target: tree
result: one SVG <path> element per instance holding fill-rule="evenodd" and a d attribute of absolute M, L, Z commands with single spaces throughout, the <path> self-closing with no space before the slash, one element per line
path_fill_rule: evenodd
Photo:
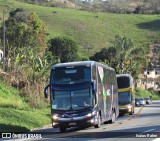
<path fill-rule="evenodd" d="M 51 39 L 50 38 L 49 45 L 50 43 L 49 52 L 50 50 L 53 54 L 53 55 L 58 57 L 62 63 L 65 62 L 77 61 L 78 59 L 78 47 L 76 43 L 71 39 L 70 39 L 67 37 L 59 37 Z"/>
<path fill-rule="evenodd" d="M 134 44 L 133 40 L 130 39 L 125 37 L 116 36 L 115 38 L 115 42 L 114 45 L 116 49 L 117 47 L 117 53 L 118 51 L 117 58 L 117 66 L 116 66 L 118 73 L 130 73 L 134 78 L 138 78 L 138 74 L 140 73 L 141 69 L 147 65 L 147 59 L 145 55 L 144 57 L 145 51 L 145 50 L 139 47 L 136 47 Z"/>
<path fill-rule="evenodd" d="M 44 24 L 35 13 L 26 13 L 21 10 L 16 9 L 15 11 L 10 12 L 10 14 L 9 18 L 6 22 L 6 32 L 7 52 L 10 53 L 14 50 L 15 51 L 18 49 L 16 48 L 24 48 L 30 46 L 34 48 L 34 47 L 38 47 L 40 51 L 36 52 L 42 54 L 45 52 L 46 45 L 45 36 L 45 26 Z M 17 52 L 13 52 L 11 53 L 16 54 Z M 2 32 L 2 29 L 1 30 Z"/>
<path fill-rule="evenodd" d="M 147 58 L 143 55 L 145 54 L 145 50 L 141 48 L 135 47 L 133 41 L 130 39 L 125 37 L 121 37 L 117 35 L 116 37 L 115 35 L 115 39 L 113 47 L 105 48 L 104 48 L 99 52 L 90 58 L 97 61 L 102 61 L 106 64 L 114 68 L 115 68 L 116 72 L 119 73 L 130 73 L 134 78 L 138 78 L 138 75 L 143 67 L 146 66 L 147 66 Z"/>
<path fill-rule="evenodd" d="M 153 14 L 159 14 L 160 12 L 160 8 L 159 10 L 160 6 L 160 1 L 158 0 L 144 0 L 143 4 L 144 2 L 144 4 L 147 3 L 149 4 L 150 10 L 150 12 L 151 10 Z"/>
<path fill-rule="evenodd" d="M 4 55 L 3 60 L 3 70 L 6 71 L 6 42 L 5 31 L 6 27 L 5 22 L 5 13 L 7 13 L 13 4 L 13 0 L 0 0 L 0 9 L 2 12 L 3 16 L 2 20 L 3 18 L 3 21 L 2 32 L 0 32 L 2 36 L 1 39 L 2 39 L 3 47 L 3 57 Z"/>
<path fill-rule="evenodd" d="M 115 47 L 110 47 L 108 48 L 102 48 L 100 52 L 98 52 L 90 58 L 91 60 L 102 61 L 109 65 L 109 66 L 114 67 L 116 61 L 117 51 Z"/>
<path fill-rule="evenodd" d="M 128 38 L 119 36 L 120 35 L 116 35 L 115 38 L 114 47 L 116 48 L 117 52 L 116 56 L 118 61 L 117 63 L 118 63 L 119 70 L 120 72 L 118 73 L 124 73 L 126 68 L 125 66 L 125 62 L 128 60 L 127 56 L 127 52 L 132 48 L 134 48 L 134 45 L 132 40 Z"/>
<path fill-rule="evenodd" d="M 23 56 L 28 51 L 26 50 L 32 48 L 30 49 L 36 50 L 36 54 L 41 57 L 42 57 L 45 52 L 46 48 L 47 44 L 46 46 L 45 31 L 45 26 L 44 24 L 35 13 L 27 13 L 22 10 L 24 9 L 17 9 L 15 10 L 10 12 L 9 15 L 10 15 L 7 21 L 6 22 L 6 27 L 7 27 L 5 31 L 6 43 L 6 64 L 8 64 L 10 60 L 10 62 L 13 62 L 16 57 L 21 53 Z M 0 33 L 2 33 L 2 27 L 0 30 Z M 29 59 L 26 59 L 26 64 Z M 29 56 L 27 56 L 28 58 L 29 58 Z"/>

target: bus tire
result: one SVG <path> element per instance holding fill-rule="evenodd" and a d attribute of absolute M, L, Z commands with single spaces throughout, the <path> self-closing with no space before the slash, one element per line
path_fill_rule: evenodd
<path fill-rule="evenodd" d="M 115 112 L 113 111 L 112 110 L 112 115 L 111 120 L 110 120 L 107 122 L 111 124 L 115 122 L 116 116 Z"/>
<path fill-rule="evenodd" d="M 61 133 L 65 133 L 66 131 L 66 127 L 59 127 Z"/>
<path fill-rule="evenodd" d="M 94 125 L 95 128 L 99 128 L 101 125 L 101 118 L 99 113 L 98 116 L 97 121 L 98 119 L 97 124 Z"/>

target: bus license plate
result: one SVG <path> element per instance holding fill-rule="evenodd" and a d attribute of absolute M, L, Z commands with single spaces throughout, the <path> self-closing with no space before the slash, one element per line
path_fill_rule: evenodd
<path fill-rule="evenodd" d="M 69 125 L 76 125 L 76 123 L 69 123 Z"/>

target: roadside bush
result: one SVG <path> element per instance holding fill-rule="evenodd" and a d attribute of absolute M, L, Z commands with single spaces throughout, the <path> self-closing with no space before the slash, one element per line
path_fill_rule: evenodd
<path fill-rule="evenodd" d="M 10 108 L 21 109 L 25 109 L 25 110 L 29 109 L 29 107 L 27 103 L 26 104 L 25 100 L 20 97 L 19 92 L 15 89 L 11 87 L 6 85 L 7 84 L 3 84 L 0 80 L 0 103 L 1 107 L 9 108 L 10 106 Z"/>
<path fill-rule="evenodd" d="M 136 90 L 135 96 L 136 98 L 143 97 L 141 98 L 150 97 L 151 96 L 153 100 L 160 100 L 160 94 L 159 96 L 156 92 L 152 91 L 145 90 L 141 88 L 138 87 Z"/>
<path fill-rule="evenodd" d="M 58 57 L 61 63 L 67 62 L 78 61 L 78 46 L 75 41 L 67 37 L 55 37 L 57 38 L 53 38 L 49 40 L 49 51 L 52 52 L 53 56 L 54 56 Z"/>

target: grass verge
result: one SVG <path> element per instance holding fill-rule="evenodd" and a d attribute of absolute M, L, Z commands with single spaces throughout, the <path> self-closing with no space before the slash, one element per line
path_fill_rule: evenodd
<path fill-rule="evenodd" d="M 136 91 L 135 96 L 136 98 L 140 98 L 141 96 L 141 98 L 150 97 L 151 95 L 152 99 L 153 100 L 160 100 L 160 96 L 157 92 L 145 90 L 140 88 L 137 88 Z"/>
<path fill-rule="evenodd" d="M 0 83 L 0 132 L 23 132 L 28 131 L 34 128 L 41 127 L 45 125 L 50 124 L 50 108 L 38 109 L 31 109 L 28 104 L 24 101 L 22 97 L 20 97 L 17 90 L 13 88 L 9 87 L 4 84 Z"/>

